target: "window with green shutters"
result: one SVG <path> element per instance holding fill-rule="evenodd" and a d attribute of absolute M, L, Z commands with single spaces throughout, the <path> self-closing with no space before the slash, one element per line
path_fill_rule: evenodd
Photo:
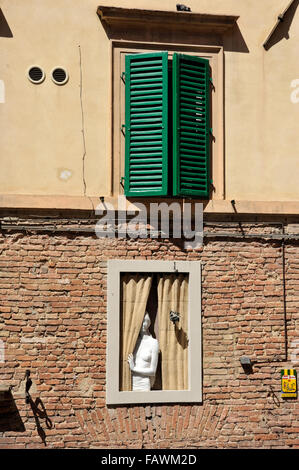
<path fill-rule="evenodd" d="M 168 52 L 127 55 L 125 61 L 125 183 L 124 188 L 126 196 L 182 196 L 208 198 L 210 185 L 210 69 L 209 60 L 196 56 L 174 53 L 173 60 L 169 60 Z"/>

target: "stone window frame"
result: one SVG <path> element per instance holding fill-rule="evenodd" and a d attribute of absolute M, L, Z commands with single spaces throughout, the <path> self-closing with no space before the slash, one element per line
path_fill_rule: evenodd
<path fill-rule="evenodd" d="M 106 371 L 106 405 L 154 403 L 202 403 L 202 343 L 201 320 L 201 261 L 171 261 L 149 260 L 109 260 L 107 264 L 108 269 L 107 280 L 107 338 Z M 159 273 L 189 273 L 188 326 L 189 352 L 188 356 L 189 390 L 152 390 L 148 392 L 119 391 L 120 344 L 120 274 L 130 272 Z"/>
<path fill-rule="evenodd" d="M 162 43 L 148 43 L 132 41 L 125 41 L 111 40 L 112 79 L 111 126 L 112 131 L 111 142 L 111 195 L 116 197 L 120 194 L 124 194 L 122 183 L 122 177 L 124 176 L 125 142 L 122 125 L 125 123 L 125 86 L 121 76 L 124 71 L 125 55 L 135 53 L 148 53 L 153 52 L 168 51 L 170 59 L 174 52 L 195 55 L 209 59 L 213 79 L 211 109 L 213 137 L 211 147 L 211 177 L 213 188 L 210 200 L 223 200 L 225 196 L 224 165 L 224 72 L 223 64 L 224 60 L 223 46 L 217 45 L 194 45 Z M 172 197 L 167 196 L 168 201 L 172 199 Z M 153 199 L 158 198 L 153 196 Z M 149 200 L 152 198 L 145 198 Z"/>

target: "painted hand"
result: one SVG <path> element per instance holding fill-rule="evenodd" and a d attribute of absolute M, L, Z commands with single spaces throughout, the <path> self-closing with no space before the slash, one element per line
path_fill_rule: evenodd
<path fill-rule="evenodd" d="M 128 359 L 128 361 L 131 371 L 135 370 L 134 369 L 134 363 L 133 354 L 129 354 Z"/>

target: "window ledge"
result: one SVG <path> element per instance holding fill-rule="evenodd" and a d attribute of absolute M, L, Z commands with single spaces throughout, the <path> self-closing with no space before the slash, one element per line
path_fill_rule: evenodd
<path fill-rule="evenodd" d="M 100 202 L 100 194 L 99 197 L 50 195 L 5 194 L 0 194 L 0 211 L 13 209 L 48 210 L 58 211 L 63 210 L 86 211 L 94 211 Z M 236 199 L 235 204 L 235 211 L 229 199 L 225 200 L 215 200 L 205 201 L 193 198 L 192 202 L 204 203 L 204 210 L 205 214 L 224 214 L 231 215 L 237 213 L 240 215 L 248 214 L 265 215 L 288 215 L 293 216 L 299 214 L 299 201 L 277 201 L 241 200 Z M 176 202 L 183 204 L 184 198 L 179 198 L 175 199 L 158 197 L 150 199 L 140 198 L 135 200 L 126 200 L 126 208 L 128 211 L 128 206 L 137 202 L 142 202 L 148 208 L 148 204 L 152 202 L 158 203 L 165 202 L 169 204 Z M 105 195 L 104 199 L 106 203 L 111 203 L 117 211 L 118 205 L 118 201 L 117 196 L 114 197 Z"/>
<path fill-rule="evenodd" d="M 9 394 L 10 396 L 11 390 L 11 386 L 1 385 L 0 386 L 0 398 L 4 398 L 8 396 Z"/>
<path fill-rule="evenodd" d="M 239 16 L 206 14 L 187 12 L 165 11 L 153 10 L 133 9 L 105 6 L 98 6 L 97 13 L 102 22 L 106 23 L 110 28 L 121 25 L 147 25 L 152 27 L 159 26 L 159 28 L 172 29 L 188 28 L 188 31 L 192 30 L 201 31 L 212 33 L 223 33 L 231 29 L 236 23 Z"/>

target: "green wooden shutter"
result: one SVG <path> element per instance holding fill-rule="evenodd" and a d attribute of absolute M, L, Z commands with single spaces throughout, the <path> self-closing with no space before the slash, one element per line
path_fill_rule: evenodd
<path fill-rule="evenodd" d="M 146 196 L 167 195 L 168 189 L 168 52 L 127 55 L 125 61 L 125 187 L 125 196 Z"/>
<path fill-rule="evenodd" d="M 210 169 L 210 154 L 209 149 L 210 143 L 209 82 L 209 60 L 198 57 L 174 53 L 173 62 L 173 156 L 173 187 L 174 195 L 178 196 L 182 195 L 205 198 L 209 197 Z"/>

